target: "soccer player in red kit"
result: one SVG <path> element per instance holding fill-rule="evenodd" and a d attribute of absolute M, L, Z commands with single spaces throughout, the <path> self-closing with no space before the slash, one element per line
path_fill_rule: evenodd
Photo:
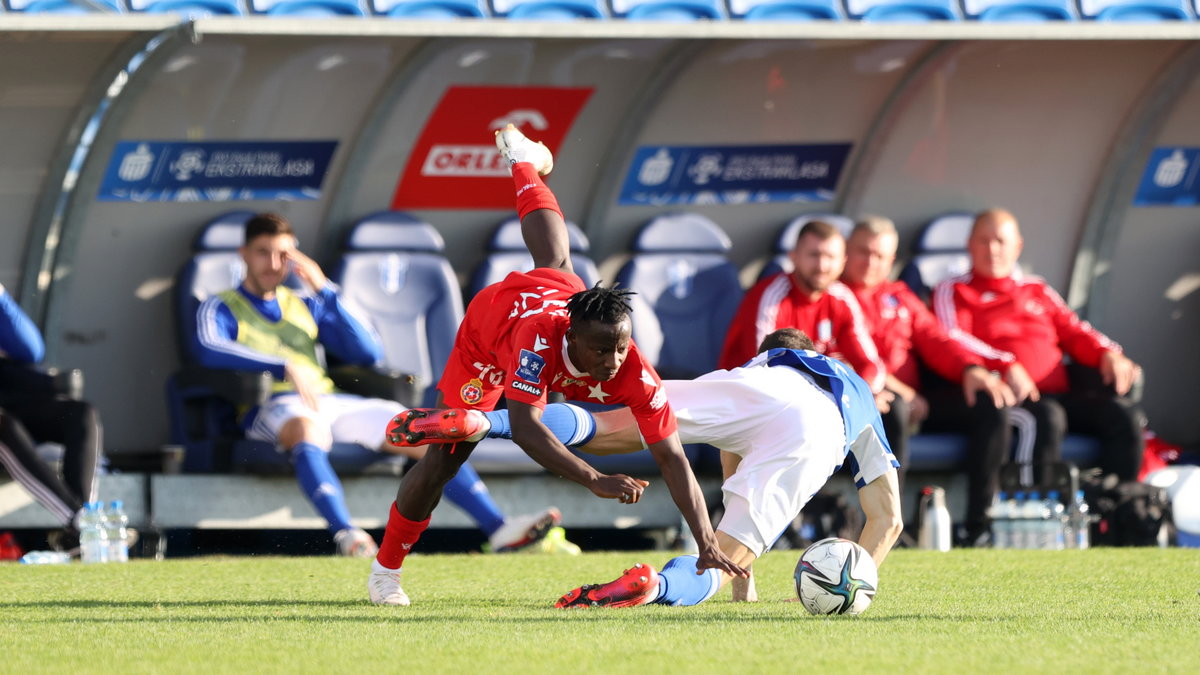
<path fill-rule="evenodd" d="M 572 270 L 565 222 L 554 195 L 540 179 L 554 167 L 551 154 L 544 145 L 530 141 L 511 125 L 497 132 L 496 144 L 511 167 L 523 236 L 536 264 L 530 273 L 515 272 L 479 293 L 470 303 L 439 385 L 438 408 L 455 407 L 489 411 L 503 393 L 507 399 L 513 439 L 526 453 L 550 471 L 589 488 L 597 496 L 636 504 L 648 483 L 625 475 L 603 475 L 571 453 L 540 420 L 549 391 L 559 391 L 569 398 L 628 405 L 670 491 L 699 545 L 699 569 L 713 568 L 743 577 L 747 573 L 721 552 L 709 520 L 705 501 L 685 456 L 661 380 L 630 339 L 628 291 L 599 287 L 587 289 Z M 408 605 L 410 600 L 399 584 L 402 561 L 425 530 L 445 484 L 472 452 L 473 441 L 434 446 L 403 478 L 367 587 L 375 604 Z M 388 435 L 420 440 L 470 423 L 471 418 L 448 413 L 411 410 L 397 417 Z"/>

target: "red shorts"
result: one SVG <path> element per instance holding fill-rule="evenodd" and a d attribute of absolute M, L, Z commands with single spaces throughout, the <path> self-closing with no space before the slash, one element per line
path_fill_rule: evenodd
<path fill-rule="evenodd" d="M 437 386 L 447 407 L 493 410 L 503 392 L 505 384 L 505 366 L 512 348 L 507 339 L 514 331 L 516 319 L 509 318 L 512 303 L 522 292 L 536 286 L 550 286 L 574 293 L 586 289 L 579 277 L 571 273 L 549 268 L 536 268 L 527 273 L 512 273 L 503 280 L 480 291 L 470 303 L 456 336 L 454 346 Z"/>

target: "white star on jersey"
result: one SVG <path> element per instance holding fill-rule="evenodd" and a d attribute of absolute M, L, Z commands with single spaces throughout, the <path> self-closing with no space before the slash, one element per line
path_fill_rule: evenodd
<path fill-rule="evenodd" d="M 589 398 L 594 398 L 603 403 L 605 402 L 605 398 L 611 394 L 602 391 L 600 382 L 595 385 L 596 386 L 589 387 Z"/>

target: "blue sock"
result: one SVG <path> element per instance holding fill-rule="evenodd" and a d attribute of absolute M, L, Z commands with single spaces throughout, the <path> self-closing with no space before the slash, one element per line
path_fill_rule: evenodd
<path fill-rule="evenodd" d="M 453 478 L 444 486 L 443 495 L 460 508 L 469 514 L 486 534 L 491 535 L 504 524 L 504 517 L 477 473 L 469 463 L 464 463 Z"/>
<path fill-rule="evenodd" d="M 560 442 L 568 446 L 581 446 L 593 439 L 596 429 L 595 420 L 591 413 L 581 407 L 565 403 L 553 403 L 546 406 L 541 417 L 542 422 Z M 511 439 L 512 435 L 507 410 L 486 412 L 485 416 L 492 422 L 492 428 L 486 435 L 491 438 L 502 438 Z"/>
<path fill-rule="evenodd" d="M 652 603 L 676 606 L 690 606 L 700 604 L 713 596 L 720 588 L 720 572 L 711 568 L 698 575 L 696 564 L 699 558 L 694 555 L 684 555 L 670 560 L 659 573 L 658 597 Z"/>
<path fill-rule="evenodd" d="M 350 514 L 345 502 L 341 483 L 331 466 L 326 452 L 318 446 L 307 442 L 302 442 L 295 445 L 292 449 L 291 455 L 297 479 L 302 491 L 322 517 L 328 522 L 330 530 L 335 533 L 340 530 L 352 527 Z"/>

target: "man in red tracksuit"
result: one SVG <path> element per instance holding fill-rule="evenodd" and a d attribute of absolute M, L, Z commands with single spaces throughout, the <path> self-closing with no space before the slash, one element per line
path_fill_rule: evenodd
<path fill-rule="evenodd" d="M 845 264 L 845 240 L 835 227 L 822 221 L 811 221 L 804 226 L 790 255 L 794 268 L 793 273 L 781 272 L 763 280 L 750 289 L 744 297 L 727 333 L 719 363 L 721 369 L 731 369 L 742 365 L 756 355 L 758 346 L 767 335 L 780 328 L 796 328 L 805 332 L 814 342 L 815 351 L 840 359 L 852 367 L 868 384 L 875 395 L 880 410 L 885 411 L 892 396 L 884 390 L 886 373 L 852 292 L 837 280 Z"/>
<path fill-rule="evenodd" d="M 888 440 L 897 457 L 908 457 L 908 438 L 912 427 L 921 424 L 923 429 L 961 432 L 968 435 L 967 471 L 969 486 L 965 523 L 964 542 L 971 543 L 987 526 L 986 512 L 995 494 L 998 471 L 1011 441 L 1008 408 L 1016 401 L 1010 388 L 982 366 L 983 360 L 950 338 L 924 303 L 902 282 L 889 280 L 898 245 L 898 234 L 891 220 L 873 215 L 858 221 L 847 242 L 847 261 L 841 279 L 857 298 L 886 372 L 886 389 L 895 395 L 882 419 Z M 921 394 L 924 373 L 930 400 Z"/>
<path fill-rule="evenodd" d="M 1015 216 L 1001 208 L 980 212 L 975 221 L 967 244 L 973 267 L 968 274 L 939 283 L 933 294 L 934 311 L 941 325 L 961 344 L 984 359 L 985 367 L 1001 373 L 1021 404 L 1036 420 L 1035 461 L 1056 461 L 1061 455 L 1061 442 L 1067 431 L 1099 437 L 1101 445 L 1100 467 L 1128 481 L 1137 478 L 1143 447 L 1144 416 L 1129 394 L 1142 369 L 1122 353 L 1121 347 L 1078 317 L 1041 278 L 1020 275 L 1016 265 L 1023 243 Z M 1070 372 L 1062 360 L 1065 352 L 1075 363 Z"/>

